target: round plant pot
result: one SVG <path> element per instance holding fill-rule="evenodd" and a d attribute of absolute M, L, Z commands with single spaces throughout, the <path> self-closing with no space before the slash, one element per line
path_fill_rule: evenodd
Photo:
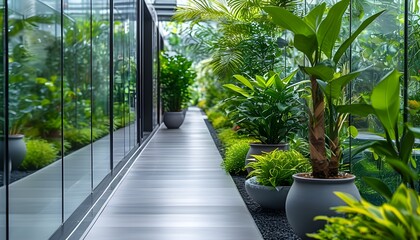
<path fill-rule="evenodd" d="M 261 185 L 256 182 L 256 177 L 252 177 L 245 181 L 245 188 L 249 196 L 257 203 L 264 208 L 276 209 L 284 211 L 285 209 L 285 203 L 290 187 L 291 186 L 278 186 L 277 188 L 266 186 Z"/>
<path fill-rule="evenodd" d="M 165 125 L 168 129 L 178 129 L 182 124 L 184 120 L 184 115 L 182 111 L 180 112 L 165 112 L 163 117 L 163 121 Z"/>
<path fill-rule="evenodd" d="M 276 150 L 276 149 L 281 150 L 289 150 L 289 143 L 271 144 L 251 143 L 250 145 L 250 149 L 249 149 L 245 159 L 245 165 L 252 161 L 255 161 L 255 158 L 252 157 L 252 155 L 260 155 L 264 152 L 270 152 Z M 247 168 L 247 171 L 248 173 L 252 171 L 252 169 L 251 168 Z"/>
<path fill-rule="evenodd" d="M 286 215 L 289 223 L 296 234 L 303 239 L 311 239 L 306 236 L 307 233 L 313 233 L 324 227 L 326 221 L 315 221 L 313 220 L 315 216 L 323 215 L 328 216 L 336 216 L 339 215 L 330 208 L 346 204 L 333 193 L 337 191 L 350 194 L 360 200 L 360 194 L 354 183 L 355 176 L 350 174 L 345 174 L 343 178 L 329 179 L 321 179 L 306 177 L 307 174 L 302 173 L 293 175 L 294 181 L 287 196 L 286 203 Z"/>
<path fill-rule="evenodd" d="M 9 149 L 9 158 L 11 162 L 11 169 L 14 170 L 18 169 L 18 168 L 24 159 L 27 151 L 25 142 L 23 141 L 24 135 L 19 134 L 17 135 L 9 135 L 8 137 Z M 0 169 L 3 170 L 4 166 L 4 161 L 3 157 L 5 153 L 4 152 L 4 139 L 0 139 L 0 157 L 1 155 Z"/>

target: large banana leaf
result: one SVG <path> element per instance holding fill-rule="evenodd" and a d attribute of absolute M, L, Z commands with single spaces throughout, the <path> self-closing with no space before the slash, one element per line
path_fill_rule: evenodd
<path fill-rule="evenodd" d="M 326 7 L 326 3 L 325 2 L 320 4 L 311 10 L 303 19 L 315 32 L 322 20 L 323 15 Z"/>
<path fill-rule="evenodd" d="M 334 47 L 340 33 L 343 15 L 346 10 L 349 6 L 350 0 L 342 0 L 332 6 L 328 13 L 326 17 L 319 26 L 317 33 L 317 38 L 320 49 L 330 60 L 332 56 L 332 51 Z"/>
<path fill-rule="evenodd" d="M 376 115 L 382 124 L 385 131 L 387 131 L 392 140 L 396 138 L 395 134 L 400 108 L 400 86 L 399 79 L 401 75 L 396 69 L 385 76 L 374 88 L 371 95 L 371 104 L 375 111 Z"/>

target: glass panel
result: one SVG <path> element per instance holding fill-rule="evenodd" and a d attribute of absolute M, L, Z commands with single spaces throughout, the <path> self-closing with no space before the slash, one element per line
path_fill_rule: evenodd
<path fill-rule="evenodd" d="M 61 1 L 53 1 L 51 5 L 46 5 L 40 1 L 31 0 L 25 1 L 11 0 L 9 12 L 9 37 L 8 41 L 9 57 L 9 77 L 8 81 L 9 93 L 9 134 L 13 136 L 9 141 L 12 164 L 11 184 L 9 192 L 10 202 L 10 239 L 46 239 L 61 225 L 62 189 L 61 161 L 56 161 L 59 157 L 61 125 L 61 66 L 60 61 L 61 43 L 60 12 L 55 9 Z M 20 157 L 24 160 L 20 163 Z"/>
<path fill-rule="evenodd" d="M 114 45 L 114 66 L 115 70 L 114 83 L 114 128 L 116 129 L 114 133 L 114 167 L 126 155 L 131 151 L 137 142 L 136 131 L 136 87 L 137 78 L 136 71 L 136 31 L 137 27 L 136 18 L 136 0 L 124 1 L 125 8 L 115 8 Z"/>
<path fill-rule="evenodd" d="M 371 66 L 368 70 L 364 71 L 353 83 L 352 88 L 352 102 L 361 102 L 366 101 L 373 88 L 380 80 L 385 75 L 391 70 L 395 68 L 402 71 L 404 50 L 403 43 L 403 19 L 404 1 L 396 0 L 383 2 L 381 1 L 367 1 L 365 2 L 355 1 L 352 7 L 352 20 L 353 32 L 357 26 L 359 26 L 362 20 L 383 9 L 388 10 L 383 14 L 360 35 L 357 40 L 352 49 L 352 69 L 355 70 Z M 392 170 L 380 160 L 374 160 L 373 153 L 366 151 L 352 161 L 352 169 L 356 176 L 358 186 L 361 193 L 367 200 L 379 203 L 380 199 L 376 193 L 364 184 L 361 180 L 361 176 L 369 176 L 381 178 L 391 187 L 397 187 L 399 182 Z M 358 128 L 359 132 L 357 141 L 352 141 L 353 145 L 363 143 L 372 139 L 375 135 L 383 132 L 379 122 L 371 117 L 365 118 L 354 116 L 351 123 Z"/>
<path fill-rule="evenodd" d="M 4 144 L 5 134 L 4 127 L 5 129 L 4 123 L 1 119 L 4 119 L 5 114 L 4 110 L 4 86 L 5 82 L 4 75 L 4 49 L 0 48 L 0 139 L 1 139 L 0 144 L 0 205 L 0 240 L 6 240 L 6 190 L 4 186 L 5 182 L 6 182 L 4 168 L 5 170 L 4 151 Z M 4 47 L 4 42 L 5 40 L 3 34 L 4 24 L 4 16 L 5 12 L 4 5 L 4 1 L 0 1 L 0 24 L 1 28 L 0 37 L 0 42 Z"/>
<path fill-rule="evenodd" d="M 108 9 L 109 5 L 109 0 L 94 0 L 93 2 L 94 10 L 92 14 L 93 19 L 92 26 L 92 65 L 93 63 L 92 71 L 92 87 L 93 93 L 92 98 L 92 105 L 93 109 L 92 120 L 93 152 L 93 187 L 96 187 L 110 171 L 110 148 L 109 127 L 110 111 L 109 107 L 110 103 L 110 98 L 109 91 L 110 81 L 109 77 L 110 51 L 109 43 L 110 37 L 109 26 L 109 13 Z"/>
<path fill-rule="evenodd" d="M 408 63 L 409 71 L 408 98 L 409 120 L 415 127 L 420 127 L 420 23 L 420 1 L 409 1 L 410 3 L 409 26 L 408 41 Z M 417 167 L 420 163 L 420 141 L 417 139 L 414 152 L 414 156 L 417 160 Z"/>
<path fill-rule="evenodd" d="M 92 152 L 92 126 L 91 122 L 92 114 L 92 74 L 93 74 L 91 54 L 91 0 L 83 0 L 81 1 L 69 1 L 66 6 L 65 13 L 67 17 L 64 26 L 64 97 L 64 141 L 65 145 L 64 170 L 64 219 L 67 219 L 73 212 L 91 192 Z"/>

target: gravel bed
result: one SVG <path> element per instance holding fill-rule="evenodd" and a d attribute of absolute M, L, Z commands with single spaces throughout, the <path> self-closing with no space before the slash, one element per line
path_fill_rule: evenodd
<path fill-rule="evenodd" d="M 10 182 L 13 182 L 25 177 L 31 174 L 36 171 L 23 171 L 13 170 L 10 175 Z M 4 175 L 4 171 L 2 170 L 0 170 L 0 186 L 3 186 Z"/>
<path fill-rule="evenodd" d="M 259 229 L 265 240 L 282 240 L 286 239 L 299 240 L 300 238 L 294 233 L 289 224 L 286 217 L 285 212 L 279 210 L 265 209 L 261 207 L 250 198 L 247 193 L 245 189 L 245 174 L 241 175 L 230 175 L 235 183 L 237 188 L 243 199 L 256 224 Z M 217 133 L 207 119 L 205 119 L 206 124 L 215 143 L 221 155 L 224 156 L 224 150 L 223 146 L 217 136 Z"/>

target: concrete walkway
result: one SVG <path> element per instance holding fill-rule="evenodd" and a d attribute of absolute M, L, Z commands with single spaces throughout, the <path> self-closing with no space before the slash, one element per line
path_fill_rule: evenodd
<path fill-rule="evenodd" d="M 231 178 L 220 166 L 222 159 L 208 131 L 200 111 L 194 107 L 189 109 L 184 123 L 180 129 L 174 130 L 169 130 L 163 125 L 145 148 L 115 191 L 95 223 L 85 235 L 85 239 L 93 240 L 122 239 L 151 240 L 256 240 L 262 239 L 261 235 L 245 205 Z"/>

